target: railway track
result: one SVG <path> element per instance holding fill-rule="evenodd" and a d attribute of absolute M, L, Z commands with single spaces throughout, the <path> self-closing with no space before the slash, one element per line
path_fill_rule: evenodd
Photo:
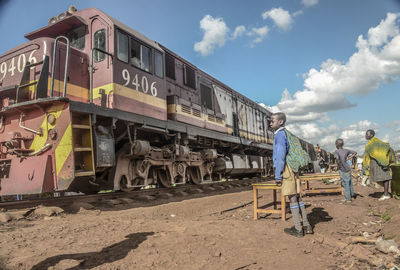
<path fill-rule="evenodd" d="M 101 204 L 105 202 L 116 202 L 120 199 L 126 198 L 135 202 L 153 202 L 167 200 L 175 200 L 183 197 L 188 198 L 202 196 L 206 196 L 249 189 L 251 188 L 251 184 L 269 180 L 266 178 L 254 178 L 250 179 L 233 180 L 196 185 L 187 185 L 168 188 L 156 188 L 144 189 L 126 192 L 115 192 L 87 195 L 80 195 L 44 198 L 27 199 L 15 201 L 10 201 L 0 202 L 0 209 L 8 210 L 30 208 L 36 207 L 40 205 L 47 206 L 56 206 L 63 207 L 73 204 L 71 203 L 81 202 L 95 204 Z"/>

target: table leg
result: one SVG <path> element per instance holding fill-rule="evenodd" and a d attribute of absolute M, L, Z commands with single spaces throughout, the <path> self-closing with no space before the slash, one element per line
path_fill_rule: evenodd
<path fill-rule="evenodd" d="M 258 218 L 258 211 L 257 213 L 258 207 L 258 191 L 256 187 L 253 187 L 253 201 L 254 211 L 253 209 L 254 213 L 254 220 L 257 220 Z"/>
<path fill-rule="evenodd" d="M 281 193 L 281 206 L 282 216 L 282 220 L 285 221 L 286 219 L 286 200 L 285 196 Z"/>

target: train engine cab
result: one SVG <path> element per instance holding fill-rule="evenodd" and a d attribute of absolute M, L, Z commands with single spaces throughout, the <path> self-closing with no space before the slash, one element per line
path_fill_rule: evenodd
<path fill-rule="evenodd" d="M 0 56 L 0 168 L 0 195 L 29 194 L 67 190 L 75 178 L 95 175 L 92 126 L 90 114 L 71 112 L 70 102 L 89 103 L 91 99 L 89 61 L 101 62 L 100 51 L 90 49 L 94 46 L 104 48 L 103 43 L 106 39 L 104 32 L 94 19 L 88 25 L 88 20 L 74 13 L 73 9 L 49 20 L 49 25 L 26 35 L 29 41 L 11 50 Z M 111 72 L 105 72 L 101 78 L 109 83 L 112 78 Z M 111 58 L 103 65 L 111 67 Z M 89 52 L 93 51 L 93 57 Z"/>

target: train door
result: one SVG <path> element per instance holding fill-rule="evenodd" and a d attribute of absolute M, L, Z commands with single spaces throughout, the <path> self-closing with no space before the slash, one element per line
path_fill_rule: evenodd
<path fill-rule="evenodd" d="M 110 52 L 110 45 L 111 43 L 110 38 L 112 37 L 111 28 L 105 21 L 98 17 L 95 17 L 91 22 L 91 54 L 93 54 L 93 64 L 94 68 L 93 73 L 93 91 L 95 99 L 99 92 L 99 87 L 106 88 L 107 84 L 110 84 L 112 79 L 111 58 L 110 56 L 102 52 L 94 49 L 96 48 L 106 52 Z"/>
<path fill-rule="evenodd" d="M 237 103 L 237 115 L 238 119 L 239 135 L 241 137 L 247 138 L 247 123 L 248 125 L 246 110 L 246 105 L 243 100 L 239 100 L 238 98 Z"/>
<path fill-rule="evenodd" d="M 239 136 L 239 125 L 238 108 L 238 101 L 236 96 L 232 95 L 232 112 L 233 110 L 232 117 L 233 135 L 235 136 Z"/>
<path fill-rule="evenodd" d="M 222 114 L 225 116 L 225 122 L 227 129 L 228 134 L 230 134 L 234 133 L 233 128 L 233 111 L 234 113 L 233 106 L 233 101 L 231 93 L 217 85 L 213 85 L 214 91 L 215 96 L 217 100 L 217 104 L 220 109 Z"/>
<path fill-rule="evenodd" d="M 264 142 L 263 137 L 264 136 L 263 131 L 262 115 L 260 110 L 256 109 L 255 110 L 255 128 L 257 137 L 257 141 L 259 141 Z"/>

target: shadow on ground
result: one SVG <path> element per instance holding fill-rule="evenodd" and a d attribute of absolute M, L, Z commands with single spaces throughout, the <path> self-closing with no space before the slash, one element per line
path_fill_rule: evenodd
<path fill-rule="evenodd" d="M 91 269 L 106 263 L 110 263 L 124 258 L 130 251 L 136 249 L 140 243 L 144 242 L 147 238 L 149 236 L 154 234 L 154 232 L 143 232 L 139 233 L 133 233 L 126 236 L 127 239 L 120 242 L 104 248 L 98 252 L 79 253 L 73 254 L 67 254 L 59 255 L 48 258 L 32 267 L 31 270 L 47 269 L 52 266 L 54 266 L 63 260 L 73 260 L 80 261 L 79 265 L 67 269 L 69 270 L 86 269 Z"/>
<path fill-rule="evenodd" d="M 8 270 L 8 268 L 6 268 L 5 260 L 4 259 L 0 257 L 0 269 L 4 270 Z"/>
<path fill-rule="evenodd" d="M 317 224 L 323 222 L 327 222 L 332 220 L 334 218 L 330 216 L 328 212 L 323 209 L 325 208 L 320 207 L 316 207 L 312 209 L 312 210 L 307 216 L 310 223 L 313 227 Z"/>
<path fill-rule="evenodd" d="M 367 196 L 374 198 L 379 198 L 385 193 L 383 192 L 375 192 L 370 194 Z"/>

